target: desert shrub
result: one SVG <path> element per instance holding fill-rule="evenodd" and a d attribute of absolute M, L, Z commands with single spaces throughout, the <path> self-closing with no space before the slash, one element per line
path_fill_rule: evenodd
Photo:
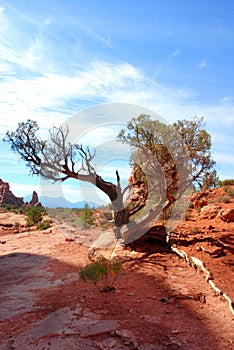
<path fill-rule="evenodd" d="M 26 225 L 29 226 L 33 226 L 33 225 L 38 223 L 42 220 L 42 216 L 43 208 L 39 207 L 33 207 L 35 206 L 31 207 L 25 212 L 26 217 Z"/>
<path fill-rule="evenodd" d="M 218 197 L 217 197 L 216 201 L 220 203 L 230 203 L 231 199 L 232 198 L 228 195 L 222 195 Z"/>
<path fill-rule="evenodd" d="M 77 219 L 77 225 L 84 229 L 86 229 L 90 228 L 91 224 L 92 226 L 94 222 L 93 213 L 93 211 L 89 206 L 88 204 L 85 204 L 84 208 L 81 209 L 79 215 L 78 221 Z"/>
<path fill-rule="evenodd" d="M 38 223 L 37 228 L 39 230 L 45 230 L 51 227 L 51 224 L 49 220 L 42 220 L 42 221 Z"/>
<path fill-rule="evenodd" d="M 224 186 L 223 188 L 226 194 L 227 195 L 231 197 L 232 199 L 234 196 L 234 189 L 229 186 Z"/>
<path fill-rule="evenodd" d="M 219 185 L 220 187 L 234 185 L 234 179 L 226 179 L 222 181 L 219 181 Z"/>
<path fill-rule="evenodd" d="M 9 204 L 3 204 L 2 206 L 5 210 L 10 211 L 16 210 L 17 208 L 17 206 Z"/>
<path fill-rule="evenodd" d="M 99 291 L 103 291 L 104 292 L 115 289 L 114 285 L 113 285 L 118 276 L 119 273 L 122 267 L 122 264 L 120 260 L 116 259 L 108 260 L 102 257 L 99 260 L 84 267 L 79 270 L 79 275 L 82 280 L 86 282 L 91 281 L 96 286 Z"/>
<path fill-rule="evenodd" d="M 19 229 L 20 225 L 18 221 L 15 221 L 14 226 L 15 230 L 19 231 Z"/>
<path fill-rule="evenodd" d="M 75 218 L 72 223 L 72 226 L 77 227 L 83 229 L 89 228 L 88 227 L 88 225 L 84 223 L 79 217 L 75 217 Z M 87 225 L 87 227 L 85 226 Z"/>
<path fill-rule="evenodd" d="M 13 209 L 13 212 L 16 214 L 23 214 L 25 210 L 23 209 L 25 208 L 16 208 L 18 209 Z"/>
<path fill-rule="evenodd" d="M 198 234 L 202 232 L 202 229 L 198 227 L 195 226 L 191 231 L 193 234 Z"/>
<path fill-rule="evenodd" d="M 63 220 L 67 222 L 69 222 L 73 221 L 75 215 L 72 209 L 68 208 L 57 208 L 53 210 L 54 212 L 54 216 L 58 218 L 58 219 L 63 221 Z"/>

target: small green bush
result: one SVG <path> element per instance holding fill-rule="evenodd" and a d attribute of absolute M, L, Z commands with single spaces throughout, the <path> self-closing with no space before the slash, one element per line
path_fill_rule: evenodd
<path fill-rule="evenodd" d="M 23 214 L 24 212 L 24 208 L 16 208 L 18 209 L 13 209 L 13 212 L 16 214 Z"/>
<path fill-rule="evenodd" d="M 96 286 L 99 291 L 101 291 L 105 292 L 110 290 L 114 290 L 115 288 L 113 285 L 122 267 L 122 262 L 117 259 L 108 260 L 102 257 L 99 260 L 84 267 L 79 270 L 79 275 L 82 280 L 86 282 L 91 281 Z"/>
<path fill-rule="evenodd" d="M 39 230 L 45 230 L 51 227 L 51 224 L 49 220 L 42 220 L 42 221 L 38 223 L 37 228 Z"/>
<path fill-rule="evenodd" d="M 35 224 L 40 223 L 38 222 L 42 221 L 42 212 L 44 211 L 42 207 L 35 207 L 33 206 L 28 209 L 25 214 L 27 218 L 26 219 L 26 225 L 29 226 L 33 226 Z"/>
<path fill-rule="evenodd" d="M 8 211 L 16 210 L 17 208 L 17 206 L 9 204 L 3 204 L 3 206 L 2 207 Z"/>

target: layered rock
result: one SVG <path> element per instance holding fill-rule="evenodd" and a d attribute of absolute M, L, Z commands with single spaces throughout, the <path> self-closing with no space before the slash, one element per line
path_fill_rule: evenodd
<path fill-rule="evenodd" d="M 10 191 L 10 187 L 9 183 L 5 182 L 1 179 L 0 180 L 0 206 L 6 204 L 17 206 L 21 206 L 25 203 L 24 202 L 23 198 L 17 197 Z"/>
<path fill-rule="evenodd" d="M 213 204 L 208 204 L 210 205 L 203 206 L 200 213 L 200 218 L 203 219 L 209 219 L 209 220 L 213 219 L 219 214 L 221 207 Z"/>
<path fill-rule="evenodd" d="M 220 211 L 219 214 L 220 219 L 224 221 L 225 222 L 234 222 L 234 209 L 224 209 Z"/>
<path fill-rule="evenodd" d="M 208 200 L 207 201 L 208 192 L 197 192 L 193 193 L 193 194 L 191 198 L 191 202 L 192 202 L 195 209 L 200 209 L 204 207 L 205 206 L 207 206 Z"/>

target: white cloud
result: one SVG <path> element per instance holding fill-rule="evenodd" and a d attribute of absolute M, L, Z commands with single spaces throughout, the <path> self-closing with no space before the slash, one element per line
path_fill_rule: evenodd
<path fill-rule="evenodd" d="M 87 70 L 80 70 L 74 75 L 64 75 L 47 73 L 43 75 L 27 79 L 11 78 L 1 83 L 2 100 L 9 104 L 18 103 L 18 104 L 25 103 L 29 106 L 34 108 L 54 106 L 58 104 L 62 104 L 70 98 L 96 98 L 100 97 L 105 101 L 105 95 L 110 96 L 119 90 L 139 90 L 141 85 L 143 89 L 144 76 L 140 74 L 138 70 L 129 64 L 123 64 L 115 65 L 104 62 L 91 62 Z"/>
<path fill-rule="evenodd" d="M 171 57 L 173 57 L 178 56 L 181 52 L 181 50 L 177 49 L 179 50 L 176 50 L 171 53 Z"/>
<path fill-rule="evenodd" d="M 208 62 L 207 64 L 207 59 L 204 59 L 200 61 L 199 66 L 198 64 L 199 69 L 203 69 L 207 66 Z"/>
<path fill-rule="evenodd" d="M 1 92 L 1 108 L 0 121 L 2 126 L 5 130 L 15 126 L 17 122 L 27 118 L 38 119 L 40 126 L 47 127 L 62 122 L 68 117 L 67 111 L 71 115 L 77 111 L 71 109 L 70 100 L 85 100 L 95 102 L 111 102 L 130 103 L 145 106 L 157 112 L 164 117 L 170 122 L 183 118 L 190 118 L 195 115 L 201 116 L 204 115 L 209 131 L 223 130 L 222 136 L 225 140 L 224 132 L 229 128 L 234 126 L 234 106 L 231 99 L 225 100 L 213 106 L 196 104 L 193 92 L 187 89 L 174 89 L 161 86 L 147 77 L 139 70 L 135 67 L 127 63 L 117 64 L 111 64 L 107 62 L 103 62 L 93 61 L 84 70 L 78 70 L 73 76 L 47 73 L 42 76 L 38 76 L 25 79 L 10 77 L 1 82 L 0 86 Z M 12 118 L 5 118 L 10 115 Z"/>
<path fill-rule="evenodd" d="M 234 96 L 225 96 L 221 98 L 220 97 L 220 102 L 224 104 L 234 104 Z"/>
<path fill-rule="evenodd" d="M 41 36 L 37 36 L 32 42 L 26 55 L 26 59 L 28 64 L 28 68 L 36 68 L 36 66 L 38 63 L 38 62 L 42 60 L 42 56 L 43 50 L 44 45 L 43 40 Z"/>
<path fill-rule="evenodd" d="M 44 20 L 43 24 L 47 26 L 51 25 L 52 21 L 52 17 L 50 16 L 49 16 Z"/>
<path fill-rule="evenodd" d="M 11 182 L 10 185 L 10 190 L 17 196 L 24 197 L 33 193 L 33 191 L 36 191 L 40 196 L 40 185 L 32 184 L 23 184 L 15 182 Z"/>
<path fill-rule="evenodd" d="M 51 25 L 53 19 L 49 16 L 45 18 L 43 23 L 37 24 L 26 17 L 27 25 L 34 30 L 26 35 L 17 24 L 12 23 L 5 13 L 4 8 L 0 5 L 1 26 L 0 31 L 0 68 L 3 74 L 0 84 L 1 97 L 0 106 L 0 118 L 1 132 L 4 133 L 9 129 L 15 128 L 18 122 L 30 118 L 38 121 L 39 125 L 45 129 L 64 121 L 83 107 L 103 103 L 124 103 L 140 105 L 153 110 L 170 122 L 184 118 L 188 119 L 195 115 L 204 116 L 208 129 L 211 135 L 219 132 L 225 146 L 231 148 L 232 144 L 226 135 L 234 126 L 234 108 L 233 97 L 225 96 L 214 105 L 200 104 L 196 99 L 196 93 L 188 88 L 163 86 L 144 74 L 140 69 L 126 62 L 116 63 L 95 60 L 84 64 L 78 67 L 74 65 L 74 56 L 71 57 L 71 65 L 67 68 L 64 64 L 68 57 L 55 46 L 56 40 L 62 40 L 53 33 L 53 45 L 47 38 L 42 29 Z M 98 36 L 97 33 L 88 32 L 86 33 L 106 45 L 111 45 L 111 40 L 107 37 Z M 92 141 L 98 143 L 105 131 L 99 129 L 99 134 L 90 134 Z M 208 62 L 205 57 L 198 65 L 200 69 L 207 67 Z M 182 52 L 178 49 L 171 53 L 171 57 L 178 56 Z M 51 57 L 59 59 L 59 69 Z M 48 52 L 53 52 L 54 56 L 48 56 Z M 95 125 L 95 118 L 91 124 Z"/>

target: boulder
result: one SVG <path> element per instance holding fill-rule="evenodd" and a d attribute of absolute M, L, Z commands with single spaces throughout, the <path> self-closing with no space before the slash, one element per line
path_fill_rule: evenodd
<path fill-rule="evenodd" d="M 193 193 L 193 194 L 191 198 L 191 202 L 192 202 L 195 209 L 198 209 L 203 207 L 207 205 L 207 193 L 205 192 L 197 192 Z"/>
<path fill-rule="evenodd" d="M 23 198 L 17 197 L 10 191 L 10 187 L 9 183 L 5 182 L 1 179 L 0 180 L 0 206 L 1 206 L 5 204 L 13 205 L 19 207 L 23 205 L 24 203 L 24 202 Z"/>
<path fill-rule="evenodd" d="M 109 232 L 104 232 L 95 240 L 90 248 L 89 247 L 88 256 L 90 261 L 94 262 L 103 257 L 107 259 L 110 259 L 114 250 L 116 246 L 117 242 L 114 232 L 115 231 L 107 231 Z"/>
<path fill-rule="evenodd" d="M 210 204 L 203 207 L 202 208 L 199 217 L 202 219 L 213 219 L 217 216 L 220 211 L 221 207 L 216 205 Z"/>
<path fill-rule="evenodd" d="M 224 209 L 220 211 L 218 217 L 219 215 L 219 218 L 225 222 L 234 222 L 234 209 Z"/>

